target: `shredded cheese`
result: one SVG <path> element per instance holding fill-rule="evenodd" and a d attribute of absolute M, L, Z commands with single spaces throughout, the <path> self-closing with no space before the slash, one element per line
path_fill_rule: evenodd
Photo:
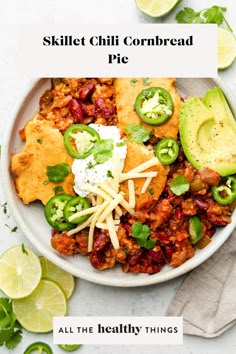
<path fill-rule="evenodd" d="M 112 244 L 114 248 L 115 249 L 119 249 L 119 241 L 117 235 L 116 229 L 113 220 L 111 212 L 108 216 L 107 214 L 106 220 L 109 233 Z"/>
<path fill-rule="evenodd" d="M 128 172 L 131 173 L 138 173 L 144 171 L 149 168 L 159 164 L 160 163 L 158 159 L 155 157 L 153 157 L 153 158 L 132 169 Z"/>
<path fill-rule="evenodd" d="M 144 182 L 143 186 L 141 190 L 141 194 L 144 194 L 149 186 L 152 180 L 152 177 L 148 177 L 145 181 L 145 184 Z"/>
<path fill-rule="evenodd" d="M 117 195 L 112 188 L 111 188 L 106 184 L 104 183 L 100 185 L 101 188 L 113 198 L 115 198 Z M 128 211 L 131 215 L 135 213 L 134 209 L 130 207 L 129 203 L 125 200 L 123 199 L 120 203 L 121 206 Z"/>
<path fill-rule="evenodd" d="M 101 213 L 103 212 L 104 208 L 106 208 L 109 203 L 108 202 L 104 202 L 103 204 L 99 206 L 99 208 L 95 213 L 93 216 L 93 218 L 89 229 L 88 244 L 88 252 L 90 252 L 92 251 L 93 243 L 93 239 L 95 226 L 98 218 Z"/>
<path fill-rule="evenodd" d="M 128 184 L 129 198 L 129 204 L 131 208 L 135 208 L 135 201 L 136 203 L 135 197 L 134 182 L 133 180 L 128 180 Z"/>
<path fill-rule="evenodd" d="M 99 206 L 93 206 L 95 207 L 88 208 L 75 213 L 75 214 L 72 215 L 68 218 L 70 223 L 72 221 L 79 217 L 94 213 L 95 212 L 99 209 Z"/>
<path fill-rule="evenodd" d="M 108 215 L 112 213 L 112 212 L 116 207 L 122 200 L 123 199 L 125 198 L 123 196 L 120 192 L 113 200 L 104 211 L 100 216 L 98 219 L 99 222 L 103 222 L 108 216 Z"/>
<path fill-rule="evenodd" d="M 70 236 L 80 231 L 89 226 L 93 218 L 93 215 L 91 215 L 84 223 L 79 225 L 75 228 L 68 231 L 67 234 L 69 236 Z"/>

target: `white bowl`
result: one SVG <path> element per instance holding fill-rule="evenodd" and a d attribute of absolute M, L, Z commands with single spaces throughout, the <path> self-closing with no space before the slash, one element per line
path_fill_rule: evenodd
<path fill-rule="evenodd" d="M 176 268 L 165 266 L 161 272 L 153 275 L 143 274 L 123 273 L 120 266 L 110 270 L 98 271 L 92 267 L 87 257 L 79 255 L 69 257 L 60 255 L 50 246 L 51 230 L 44 218 L 43 211 L 43 206 L 38 202 L 31 203 L 30 205 L 24 205 L 16 194 L 12 176 L 9 169 L 12 154 L 22 150 L 23 145 L 18 133 L 20 129 L 24 126 L 25 122 L 35 115 L 38 111 L 40 95 L 50 86 L 50 79 L 32 80 L 25 91 L 19 99 L 8 121 L 8 128 L 2 148 L 2 176 L 4 189 L 9 207 L 19 227 L 28 239 L 40 253 L 60 267 L 76 276 L 92 282 L 112 286 L 127 287 L 144 286 L 163 282 L 179 276 L 191 270 L 199 265 L 211 256 L 228 238 L 236 225 L 236 211 L 233 215 L 231 224 L 218 230 L 214 236 L 211 243 L 204 249 L 196 251 L 195 256 L 187 261 L 182 265 Z M 236 98 L 233 97 L 226 86 L 218 80 L 208 79 L 177 79 L 176 86 L 181 94 L 191 96 L 196 95 L 203 96 L 206 90 L 215 86 L 220 86 L 223 90 L 231 106 L 232 110 L 236 113 Z"/>

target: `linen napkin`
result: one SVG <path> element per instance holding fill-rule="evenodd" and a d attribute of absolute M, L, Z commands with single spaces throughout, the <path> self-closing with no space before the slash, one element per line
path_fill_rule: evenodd
<path fill-rule="evenodd" d="M 184 334 L 195 335 L 209 338 L 218 336 L 236 323 L 236 229 L 221 248 L 210 258 L 200 266 L 188 274 L 179 288 L 167 311 L 167 315 L 172 316 L 183 316 Z"/>

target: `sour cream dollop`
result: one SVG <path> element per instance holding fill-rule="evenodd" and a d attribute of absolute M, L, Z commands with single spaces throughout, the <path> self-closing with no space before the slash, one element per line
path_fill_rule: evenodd
<path fill-rule="evenodd" d="M 127 152 L 127 147 L 125 141 L 121 139 L 119 129 L 115 126 L 106 126 L 98 124 L 92 124 L 88 125 L 99 133 L 101 139 L 113 139 L 113 144 L 112 157 L 103 163 L 97 164 L 94 158 L 93 153 L 84 159 L 74 159 L 72 166 L 72 172 L 74 175 L 74 189 L 77 194 L 83 197 L 89 196 L 89 192 L 84 190 L 84 185 L 89 183 L 94 186 L 96 186 L 101 183 L 111 180 L 112 173 L 114 162 L 114 157 L 117 155 L 120 159 L 120 171 L 122 171 L 124 167 L 124 164 Z"/>

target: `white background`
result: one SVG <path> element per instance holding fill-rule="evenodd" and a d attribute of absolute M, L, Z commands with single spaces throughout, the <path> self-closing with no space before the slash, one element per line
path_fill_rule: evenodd
<path fill-rule="evenodd" d="M 18 94 L 31 78 L 26 72 L 16 72 L 16 60 L 18 53 L 18 39 L 15 24 L 91 24 L 129 24 L 154 22 L 137 11 L 134 0 L 50 0 L 7 0 L 1 2 L 0 13 L 0 38 L 1 42 L 0 59 L 1 80 L 0 85 L 0 141 L 3 137 L 9 111 L 12 107 Z M 145 288 L 123 289 L 95 285 L 78 279 L 75 293 L 69 304 L 69 314 L 80 316 L 126 316 L 136 315 L 141 316 L 164 316 L 167 308 L 184 277 L 180 277 L 167 283 L 151 286 Z M 184 344 L 179 346 L 92 346 L 82 346 L 78 353 L 83 354 L 118 354 L 122 353 L 131 354 L 163 354 L 220 354 L 224 353 L 231 354 L 236 353 L 236 327 L 233 327 L 220 337 L 209 340 L 197 337 L 184 336 Z M 191 6 L 198 10 L 212 5 L 227 6 L 228 10 L 226 16 L 236 33 L 236 2 L 232 0 L 184 0 L 172 14 L 165 18 L 163 22 L 170 23 L 175 22 L 174 17 L 176 12 L 184 6 Z M 28 243 L 18 229 L 17 233 L 11 233 L 6 225 L 15 226 L 15 222 L 11 217 L 7 219 L 0 211 L 0 254 L 13 244 Z M 57 346 L 52 346 L 52 334 L 36 335 L 24 332 L 23 340 L 17 347 L 13 354 L 22 354 L 27 345 L 35 341 L 46 341 L 53 347 L 54 354 L 64 353 Z M 220 75 L 236 94 L 236 62 L 232 67 Z M 1 187 L 0 192 L 0 199 L 1 205 L 6 201 Z M 6 354 L 10 352 L 1 347 L 0 352 Z M 42 58 L 42 62 L 46 65 L 47 58 Z"/>

